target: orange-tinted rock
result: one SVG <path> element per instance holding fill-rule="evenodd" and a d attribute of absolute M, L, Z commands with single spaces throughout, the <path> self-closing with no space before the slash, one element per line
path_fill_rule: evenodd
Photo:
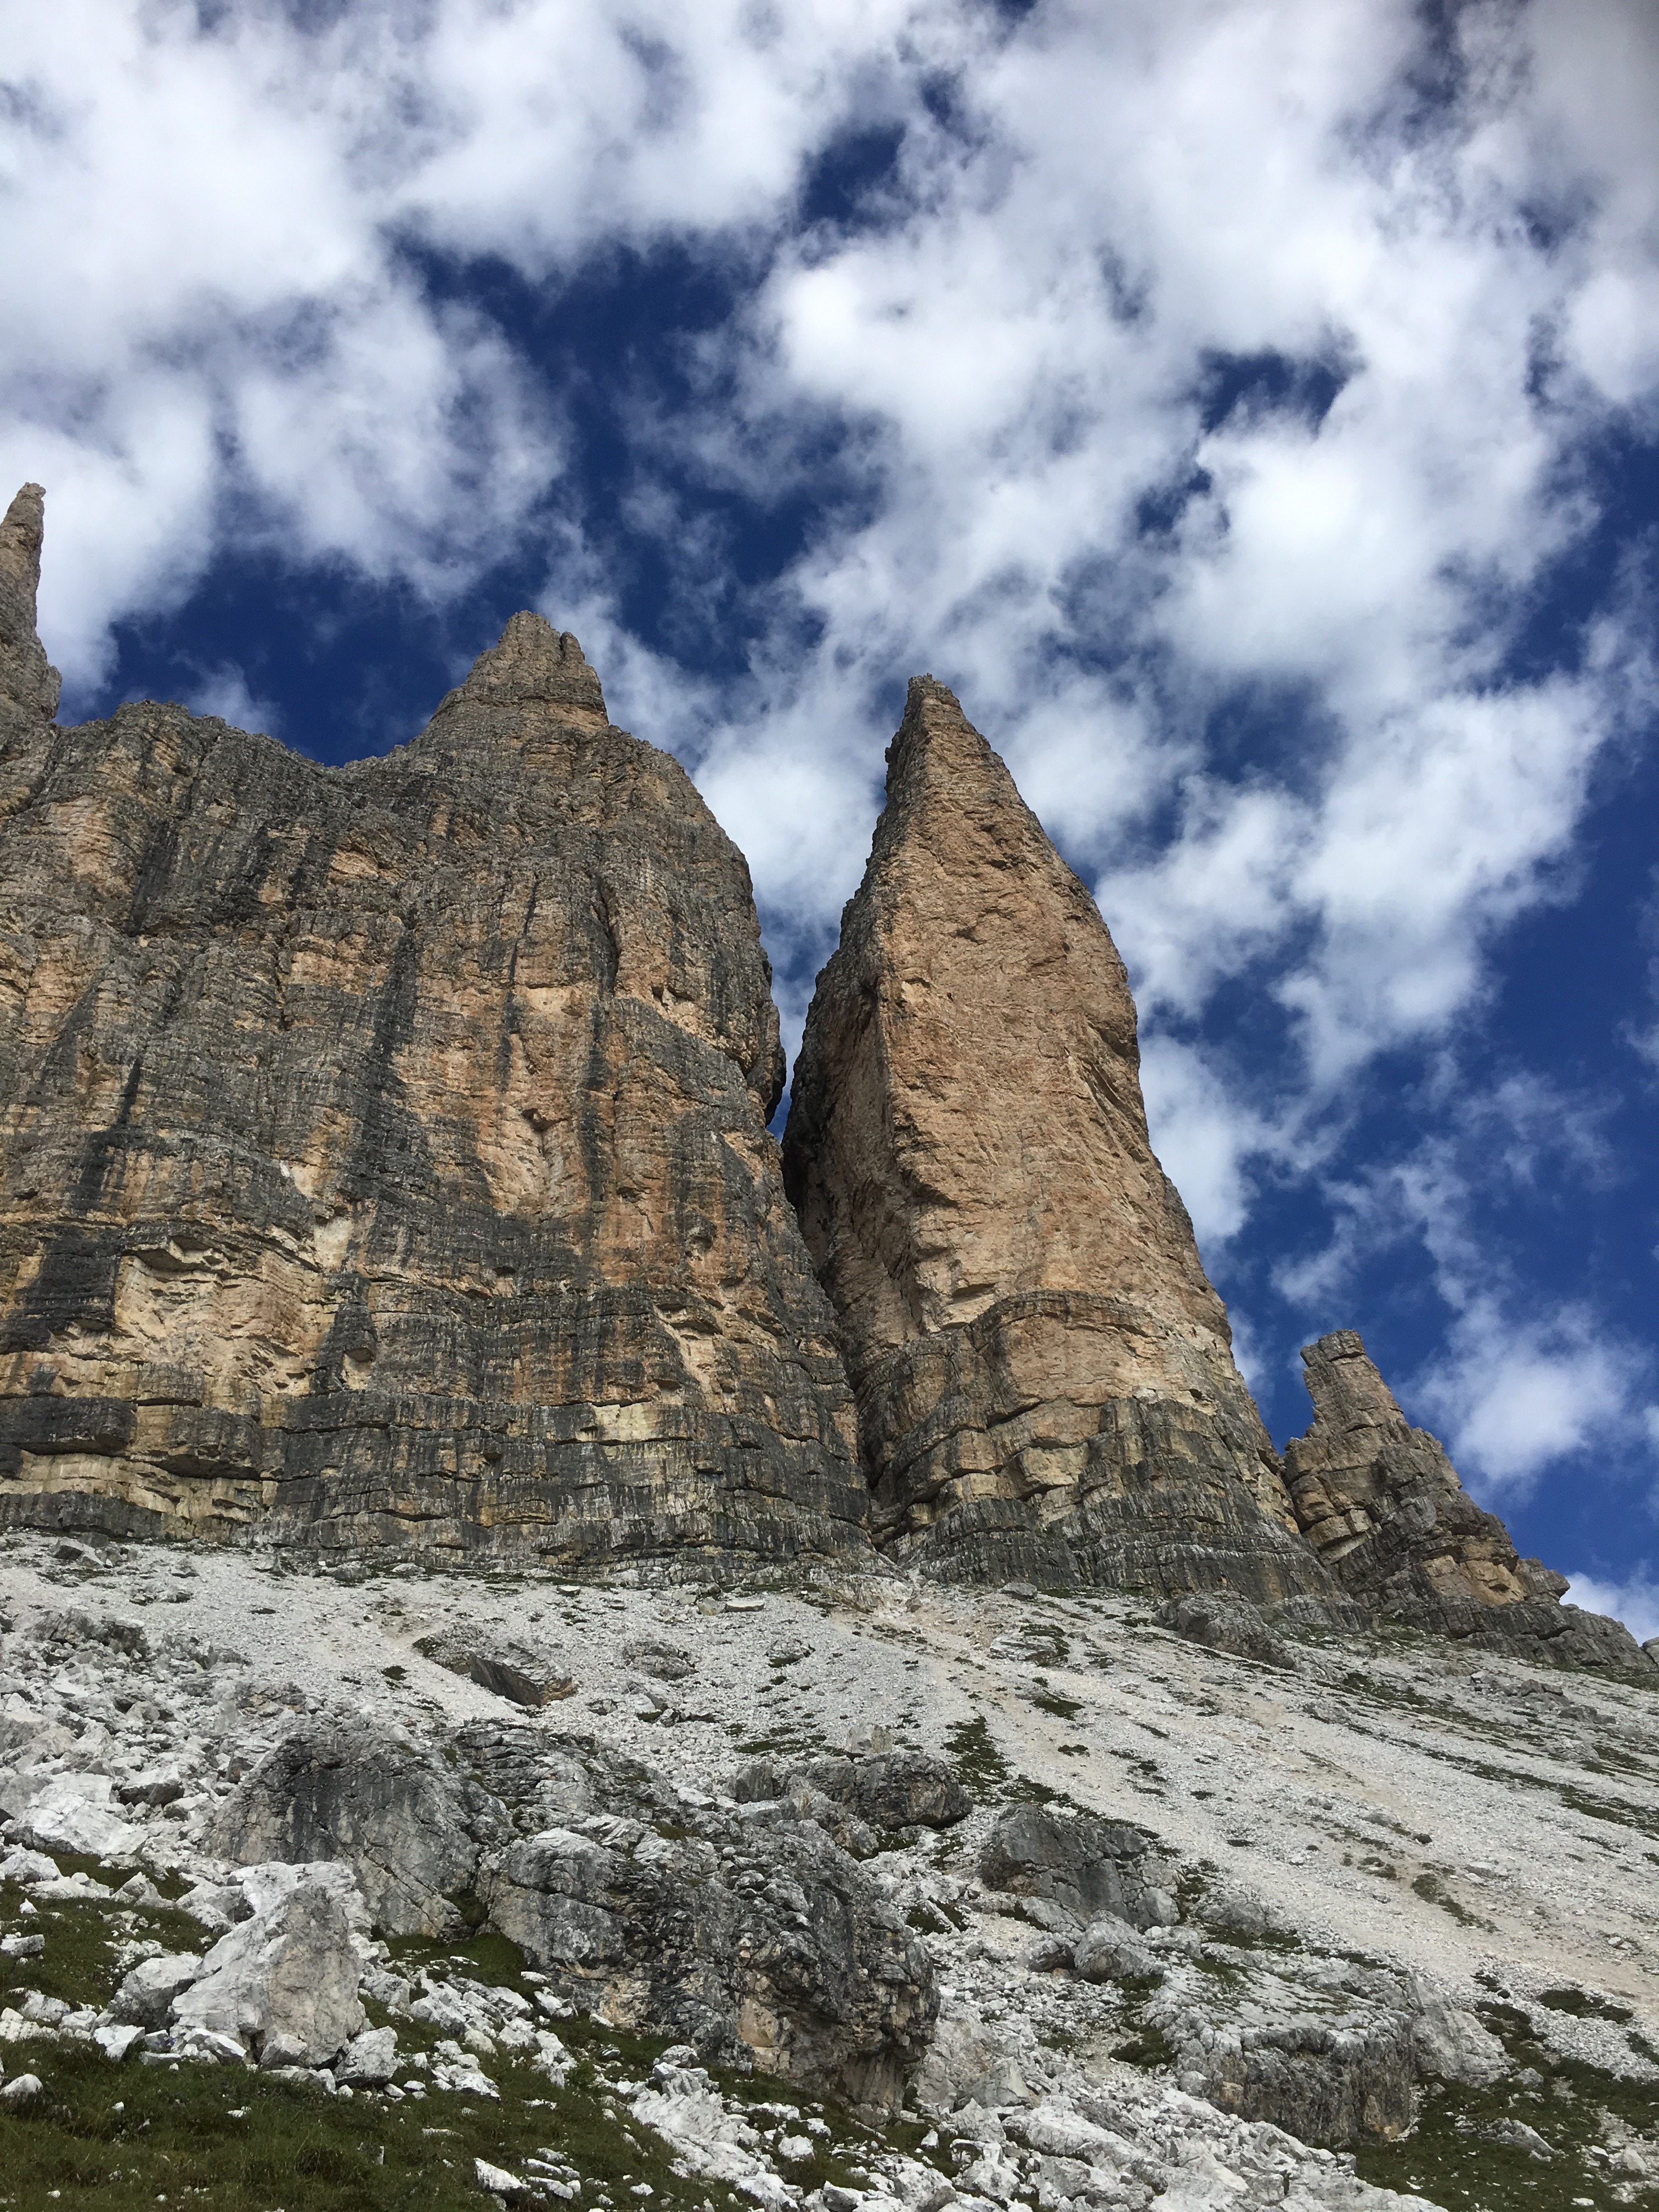
<path fill-rule="evenodd" d="M 855 1394 L 878 1541 L 950 1571 L 1167 1589 L 1228 1585 L 1267 1598 L 1330 1587 L 1296 1527 L 1268 1439 L 1232 1358 L 1226 1313 L 1201 1267 L 1187 1212 L 1150 1147 L 1139 1085 L 1135 1014 L 1123 966 L 1094 902 L 1021 800 L 1006 769 L 942 684 L 919 678 L 888 756 L 888 797 L 861 887 L 844 913 L 841 945 L 819 977 L 793 1084 L 784 1170 L 812 1255 L 835 1307 Z"/>
<path fill-rule="evenodd" d="M 1327 1334 L 1301 1352 L 1316 1417 L 1308 1432 L 1285 1447 L 1285 1475 L 1301 1528 L 1346 1587 L 1381 1595 L 1431 1595 L 1493 1605 L 1565 1590 L 1565 1577 L 1551 1576 L 1520 1559 L 1503 1523 L 1469 1499 L 1437 1438 L 1409 1425 L 1355 1331 Z"/>
<path fill-rule="evenodd" d="M 1518 1554 L 1504 1522 L 1470 1499 L 1437 1438 L 1409 1425 L 1355 1331 L 1328 1333 L 1301 1352 L 1316 1417 L 1307 1433 L 1286 1444 L 1284 1472 L 1299 1524 L 1344 1589 L 1396 1619 L 1568 1663 L 1648 1668 L 1651 1664 L 1620 1623 L 1559 1603 L 1568 1578 Z"/>
<path fill-rule="evenodd" d="M 614 727 L 576 640 L 521 613 L 409 747 L 339 769 L 175 707 L 144 703 L 68 732 L 42 720 L 37 660 L 6 635 L 25 698 L 0 732 L 0 1516 L 155 1528 L 248 1529 L 340 1547 L 386 1541 L 538 1552 L 562 1561 L 708 1550 L 772 1557 L 862 1546 L 864 1505 L 849 1394 L 765 1124 L 783 1075 L 776 1022 L 746 867 L 674 759 Z M 5 610 L 33 599 L 29 562 Z"/>

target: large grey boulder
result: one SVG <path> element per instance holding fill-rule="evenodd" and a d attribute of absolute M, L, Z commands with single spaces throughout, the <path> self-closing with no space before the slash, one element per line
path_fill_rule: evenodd
<path fill-rule="evenodd" d="M 414 1649 L 434 1663 L 519 1706 L 534 1710 L 573 1695 L 574 1679 L 558 1655 L 539 1650 L 488 1626 L 464 1624 L 418 1638 Z"/>
<path fill-rule="evenodd" d="M 730 1784 L 732 1795 L 741 1803 L 790 1797 L 855 1856 L 867 1856 L 882 1834 L 919 1826 L 942 1828 L 957 1824 L 971 1812 L 974 1802 L 947 1764 L 925 1753 L 900 1752 L 886 1753 L 830 1755 L 793 1763 L 762 1758 L 740 1767 Z"/>
<path fill-rule="evenodd" d="M 358 1992 L 361 1968 L 346 1909 L 331 1885 L 301 1880 L 276 1902 L 227 1932 L 202 1960 L 199 1978 L 173 2001 L 172 2015 L 178 2031 L 234 2039 L 249 2057 L 258 2057 L 267 2042 L 283 2037 L 300 2063 L 325 2064 L 365 2024 Z"/>
<path fill-rule="evenodd" d="M 1414 1978 L 1411 1993 L 1421 2007 L 1411 2026 L 1412 2054 L 1422 2076 L 1475 2088 L 1487 2087 L 1513 2068 L 1501 2041 L 1490 2033 L 1474 2013 L 1449 2002 L 1423 1982 Z"/>
<path fill-rule="evenodd" d="M 1085 1979 L 1094 1983 L 1161 1980 L 1164 1970 L 1155 1954 L 1128 1923 L 1111 1914 L 1103 1914 L 1089 1924 L 1073 1948 L 1076 1972 Z"/>
<path fill-rule="evenodd" d="M 1164 1864 L 1139 1829 L 1084 1815 L 1060 1815 L 1038 1805 L 1023 1804 L 1002 1814 L 981 1849 L 978 1875 L 988 1888 L 1023 1897 L 1051 1900 L 1083 1923 L 1109 1913 L 1138 1929 L 1174 1924 L 1179 1917 Z"/>
<path fill-rule="evenodd" d="M 1233 1593 L 1182 1593 L 1167 1600 L 1153 1616 L 1155 1624 L 1188 1640 L 1232 1656 L 1277 1667 L 1290 1664 L 1290 1655 L 1283 1639 L 1273 1632 L 1261 1609 L 1243 1597 Z"/>
<path fill-rule="evenodd" d="M 116 1991 L 109 2008 L 114 2021 L 150 2030 L 161 2029 L 167 2021 L 174 1998 L 203 1974 L 203 1956 L 196 1954 L 168 1954 L 141 1961 L 128 1972 Z"/>
<path fill-rule="evenodd" d="M 617 1813 L 591 1814 L 577 1826 L 553 1826 L 512 1844 L 488 1862 L 478 1883 L 491 1920 L 550 1979 L 553 1990 L 620 2026 L 692 2044 L 709 2061 L 745 2063 L 865 2106 L 890 2108 L 921 2054 L 938 2006 L 929 1956 L 888 1899 L 817 1826 L 779 1802 L 756 1806 L 745 1820 L 712 1810 L 702 1816 L 704 1834 L 671 1833 Z"/>
<path fill-rule="evenodd" d="M 208 1834 L 208 1849 L 235 1862 L 338 1860 L 352 1868 L 374 1923 L 387 1934 L 453 1935 L 462 1923 L 452 1899 L 471 1889 L 482 1846 L 501 1834 L 501 1810 L 489 1793 L 433 1756 L 400 1730 L 360 1723 L 321 1719 L 296 1727 L 217 1809 Z"/>

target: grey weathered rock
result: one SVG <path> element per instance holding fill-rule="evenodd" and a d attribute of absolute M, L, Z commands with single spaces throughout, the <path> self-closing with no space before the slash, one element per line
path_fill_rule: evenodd
<path fill-rule="evenodd" d="M 1006 2035 L 987 2022 L 972 2006 L 953 2001 L 944 2008 L 914 2081 L 911 2093 L 916 2103 L 925 2109 L 946 2114 L 966 2104 L 976 2104 L 986 2109 L 1029 2104 L 1034 2098 Z"/>
<path fill-rule="evenodd" d="M 575 1681 L 556 1655 L 534 1650 L 526 1644 L 490 1629 L 470 1625 L 433 1633 L 417 1639 L 415 1647 L 423 1656 L 514 1704 L 533 1710 L 572 1695 Z"/>
<path fill-rule="evenodd" d="M 972 1798 L 947 1765 L 929 1754 L 914 1752 L 824 1756 L 793 1763 L 768 1759 L 749 1762 L 732 1780 L 732 1794 L 740 1803 L 782 1797 L 804 1788 L 845 1809 L 873 1832 L 890 1832 L 919 1826 L 944 1828 L 959 1822 L 972 1811 Z"/>
<path fill-rule="evenodd" d="M 1157 1625 L 1194 1642 L 1236 1656 L 1273 1666 L 1285 1665 L 1287 1656 L 1282 1639 L 1272 1632 L 1260 1608 L 1233 1593 L 1183 1593 L 1167 1601 L 1153 1616 Z"/>
<path fill-rule="evenodd" d="M 942 684 L 917 678 L 888 756 L 888 795 L 862 884 L 843 915 L 841 945 L 819 976 L 793 1084 L 784 1169 L 805 1238 L 836 1308 L 854 1389 L 877 1535 L 895 1554 L 957 1576 L 1172 1590 L 1229 1584 L 1264 1598 L 1331 1586 L 1296 1529 L 1268 1438 L 1233 1360 L 1224 1309 L 1203 1273 L 1186 1212 L 1151 1150 L 1140 1091 L 1135 1015 L 1123 966 L 1093 902 L 1022 802 L 1006 769 Z"/>
<path fill-rule="evenodd" d="M 397 2031 L 390 2026 L 378 2029 L 364 2029 L 354 2035 L 335 2063 L 333 2069 L 337 2082 L 368 2087 L 379 2086 L 392 2079 L 397 2065 Z"/>
<path fill-rule="evenodd" d="M 0 533 L 0 1519 L 63 1528 L 240 1532 L 342 1551 L 389 1544 L 583 1561 L 634 1554 L 835 1555 L 864 1541 L 853 1404 L 765 1123 L 782 1084 L 777 1023 L 745 866 L 675 760 L 610 725 L 599 682 L 574 638 L 520 613 L 412 743 L 386 757 L 334 769 L 173 705 L 126 704 L 107 721 L 55 731 L 32 611 L 40 510 L 31 489 Z"/>
<path fill-rule="evenodd" d="M 1103 1914 L 1111 1914 L 1138 1929 L 1173 1924 L 1179 1918 L 1164 1866 L 1142 1831 L 1085 1815 L 1060 1816 L 1044 1807 L 1021 1803 L 1001 1814 L 980 1850 L 978 1875 L 987 1887 L 1002 1893 L 1052 1899 L 1084 1923 Z"/>
<path fill-rule="evenodd" d="M 87 1773 L 40 1773 L 24 1768 L 0 1779 L 0 1811 L 19 1822 L 15 1840 L 26 1847 L 47 1852 L 67 1851 L 92 1856 L 115 1863 L 131 1864 L 143 1846 L 143 1829 L 114 1810 L 112 1782 L 106 1776 Z"/>
<path fill-rule="evenodd" d="M 1567 1578 L 1519 1556 L 1503 1522 L 1469 1498 L 1437 1437 L 1408 1425 L 1356 1332 L 1344 1330 L 1324 1335 L 1302 1352 L 1316 1418 L 1307 1433 L 1286 1444 L 1284 1470 L 1298 1522 L 1345 1589 L 1401 1620 L 1522 1656 L 1568 1665 L 1650 1670 L 1654 1663 L 1620 1622 L 1560 1604 Z"/>
<path fill-rule="evenodd" d="M 357 1995 L 361 1970 L 347 1914 L 332 1889 L 301 1881 L 270 1907 L 228 1931 L 200 1962 L 200 1975 L 173 2002 L 172 2014 L 179 2030 L 234 2038 L 247 2054 L 257 2057 L 267 2039 L 279 2035 L 294 2039 L 307 2065 L 325 2063 L 364 2026 L 364 2016 Z"/>
<path fill-rule="evenodd" d="M 218 1808 L 209 1830 L 210 1849 L 239 1863 L 338 1860 L 352 1869 L 374 1922 L 390 1934 L 453 1934 L 462 1923 L 452 1899 L 472 1887 L 481 1847 L 501 1832 L 500 1811 L 488 1793 L 423 1750 L 401 1731 L 342 1721 L 321 1720 L 297 1726 Z"/>
<path fill-rule="evenodd" d="M 43 533 L 44 495 L 41 486 L 29 483 L 20 489 L 0 523 L 0 744 L 5 742 L 8 724 L 51 723 L 56 712 L 61 684 L 58 671 L 50 665 L 36 634 L 36 605 Z"/>
<path fill-rule="evenodd" d="M 1087 1981 L 1161 1980 L 1164 1967 L 1150 1947 L 1139 1940 L 1133 1927 L 1112 1914 L 1102 1914 L 1092 1919 L 1073 1947 L 1073 1961 L 1077 1972 Z"/>
<path fill-rule="evenodd" d="M 492 1923 L 551 1978 L 555 1988 L 620 2025 L 684 2039 L 709 2058 L 750 2059 L 764 2070 L 871 2106 L 890 2106 L 919 2056 L 938 2008 L 929 1958 L 890 1902 L 820 1830 L 782 1803 L 755 1805 L 741 1822 L 712 1812 L 699 1816 L 700 1833 L 666 1836 L 636 1814 L 654 1814 L 645 1777 L 615 1765 L 594 1769 L 599 1792 L 620 1809 L 587 1815 L 581 1829 L 553 1826 L 507 1846 L 486 1863 L 478 1883 Z M 722 1863 L 721 1844 L 736 1859 Z"/>
<path fill-rule="evenodd" d="M 696 1662 L 694 1655 L 682 1647 L 657 1639 L 635 1640 L 625 1647 L 624 1655 L 631 1665 L 654 1680 L 672 1684 L 686 1680 L 696 1671 Z"/>
<path fill-rule="evenodd" d="M 1413 1992 L 1419 2006 L 1411 2027 L 1412 2053 L 1420 2075 L 1427 2078 L 1479 2088 L 1486 2087 L 1514 2069 L 1500 2040 L 1488 2031 L 1474 2014 L 1451 2003 L 1425 1987 Z"/>
<path fill-rule="evenodd" d="M 204 1959 L 197 1954 L 167 1954 L 141 1961 L 125 1976 L 109 2007 L 116 2021 L 134 2024 L 146 2029 L 160 2029 L 169 2018 L 173 2000 L 200 1976 L 204 1969 Z"/>
<path fill-rule="evenodd" d="M 1387 1972 L 1322 1954 L 1243 1952 L 1215 1946 L 1206 1949 L 1211 1971 L 1172 1964 L 1141 2017 L 1166 2037 L 1181 2084 L 1244 2118 L 1268 2121 L 1309 2143 L 1334 2146 L 1398 2137 L 1416 2116 L 1419 2071 L 1413 2048 L 1412 2005 L 1403 1982 Z"/>

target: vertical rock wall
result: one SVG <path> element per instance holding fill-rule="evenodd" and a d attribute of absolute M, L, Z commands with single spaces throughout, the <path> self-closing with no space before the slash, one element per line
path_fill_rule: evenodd
<path fill-rule="evenodd" d="M 745 866 L 673 759 L 614 727 L 576 641 L 522 613 L 412 744 L 386 758 L 329 769 L 219 721 L 149 702 L 73 730 L 52 726 L 56 687 L 33 635 L 39 495 L 24 493 L 0 532 L 0 1519 L 266 1533 L 331 1547 L 391 1542 L 538 1552 L 558 1561 L 711 1550 L 768 1558 L 862 1546 L 865 1507 L 850 1395 L 765 1124 L 782 1081 L 776 1018 Z"/>
<path fill-rule="evenodd" d="M 841 945 L 819 977 L 795 1074 L 785 1147 L 786 1182 L 836 1316 L 856 1395 L 878 1540 L 946 1571 L 1176 1590 L 1228 1585 L 1268 1599 L 1331 1587 L 1296 1526 L 1270 1443 L 1232 1358 L 1225 1310 L 1203 1272 L 1184 1206 L 1151 1151 L 1139 1080 L 1135 1015 L 1122 963 L 1090 895 L 1055 852 L 999 759 L 942 684 L 918 678 L 888 757 L 888 795 L 862 884 L 844 914 Z"/>

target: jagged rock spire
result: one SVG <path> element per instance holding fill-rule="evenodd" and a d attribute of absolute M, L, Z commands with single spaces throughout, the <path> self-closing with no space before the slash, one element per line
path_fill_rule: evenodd
<path fill-rule="evenodd" d="M 36 632 L 36 611 L 44 528 L 44 490 L 31 482 L 17 491 L 0 524 L 0 700 L 26 715 L 51 722 L 56 712 L 62 680 L 50 664 Z"/>
<path fill-rule="evenodd" d="M 1295 1528 L 1268 1439 L 1233 1360 L 1224 1308 L 1204 1274 L 1186 1211 L 1151 1150 L 1139 1085 L 1136 1019 L 1125 969 L 1094 902 L 1021 799 L 1006 768 L 942 683 L 916 678 L 888 757 L 888 797 L 861 887 L 844 913 L 841 945 L 818 979 L 795 1077 L 785 1150 L 786 1182 L 837 1318 L 860 1407 L 862 1448 L 884 1539 L 951 1571 L 1174 1590 L 1228 1584 L 1261 1598 L 1332 1587 Z"/>
<path fill-rule="evenodd" d="M 1301 1351 L 1316 1419 L 1308 1431 L 1285 1446 L 1286 1480 L 1301 1527 L 1346 1588 L 1382 1601 L 1431 1597 L 1501 1606 L 1531 1597 L 1558 1597 L 1567 1587 L 1565 1578 L 1519 1557 L 1502 1521 L 1478 1507 L 1466 1492 L 1437 1438 L 1409 1425 L 1356 1331 L 1329 1332 Z"/>
<path fill-rule="evenodd" d="M 557 631 L 541 614 L 526 609 L 511 616 L 498 642 L 477 658 L 463 684 L 447 694 L 434 718 L 434 724 L 457 708 L 545 708 L 544 715 L 516 716 L 510 726 L 514 735 L 544 722 L 561 726 L 605 728 L 609 720 L 600 682 L 574 634 Z"/>

